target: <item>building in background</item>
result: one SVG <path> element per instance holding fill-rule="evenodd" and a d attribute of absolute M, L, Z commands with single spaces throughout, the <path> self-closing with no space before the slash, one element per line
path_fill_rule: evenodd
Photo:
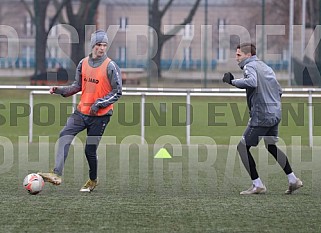
<path fill-rule="evenodd" d="M 166 43 L 162 52 L 162 69 L 171 69 L 200 70 L 205 49 L 208 58 L 209 70 L 216 70 L 237 69 L 234 59 L 234 53 L 236 44 L 248 39 L 257 44 L 258 54 L 262 56 L 262 34 L 259 26 L 263 22 L 270 25 L 278 25 L 278 19 L 273 13 L 273 8 L 270 4 L 271 0 L 265 0 L 266 7 L 262 5 L 263 0 L 208 0 L 208 21 L 204 22 L 205 5 L 202 1 L 191 23 L 182 27 L 181 31 Z M 108 53 L 121 67 L 140 68 L 145 68 L 149 53 L 155 49 L 155 44 L 148 43 L 150 30 L 148 28 L 148 0 L 131 1 L 127 0 L 101 0 L 96 19 L 96 27 L 106 30 L 109 36 L 110 42 Z M 34 65 L 35 41 L 35 26 L 20 0 L 2 0 L 0 4 L 0 67 L 5 70 L 20 69 L 31 70 Z M 272 35 L 268 37 L 267 45 L 268 49 L 264 57 L 268 63 L 275 64 L 277 69 L 287 69 L 288 37 L 287 26 L 283 24 L 284 30 L 280 28 L 273 29 L 269 28 Z M 176 0 L 163 18 L 163 30 L 169 30 L 172 26 L 182 22 L 194 3 L 194 0 Z M 55 43 L 55 40 L 48 40 L 47 59 L 48 69 L 69 66 L 66 57 L 70 53 L 68 43 Z M 56 27 L 50 33 L 49 38 L 66 37 L 69 32 L 62 27 Z M 18 36 L 19 46 L 10 46 L 11 38 L 7 38 L 8 30 L 10 36 Z M 47 23 L 48 25 L 52 16 L 49 9 Z M 266 10 L 264 22 L 262 16 L 262 9 Z M 33 4 L 33 0 L 27 0 L 28 4 Z M 207 45 L 204 48 L 205 33 Z M 54 9 L 52 5 L 48 8 Z"/>

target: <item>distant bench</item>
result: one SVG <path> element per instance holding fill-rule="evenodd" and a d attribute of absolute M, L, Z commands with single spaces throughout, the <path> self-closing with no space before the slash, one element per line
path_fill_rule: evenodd
<path fill-rule="evenodd" d="M 139 85 L 142 78 L 144 77 L 145 69 L 141 68 L 121 68 L 122 76 L 122 80 L 123 84 L 135 84 Z"/>

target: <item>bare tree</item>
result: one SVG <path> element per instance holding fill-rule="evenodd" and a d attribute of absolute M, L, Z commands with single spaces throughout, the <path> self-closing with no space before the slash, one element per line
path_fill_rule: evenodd
<path fill-rule="evenodd" d="M 267 8 L 267 18 L 274 22 L 275 18 L 279 19 L 278 20 L 278 23 L 282 25 L 289 25 L 289 21 L 290 1 L 288 0 L 272 0 L 270 5 Z M 319 24 L 319 6 L 318 1 L 312 0 L 307 0 L 306 3 L 306 27 L 309 28 L 315 28 L 315 26 Z M 302 22 L 302 2 L 301 0 L 299 1 L 294 1 L 294 20 L 293 24 L 296 25 L 300 25 Z"/>
<path fill-rule="evenodd" d="M 295 58 L 293 58 L 294 67 L 294 76 L 295 80 L 298 85 L 320 85 L 321 81 L 320 79 L 321 59 L 321 45 L 319 42 L 319 34 L 315 32 L 316 40 L 318 44 L 312 59 L 308 56 L 303 57 L 303 60 Z M 320 13 L 320 5 L 321 1 L 307 0 L 306 3 L 306 27 L 314 29 L 321 22 Z M 290 6 L 288 0 L 272 0 L 273 9 L 275 9 L 278 16 L 278 19 L 286 25 L 289 25 L 289 12 Z M 294 1 L 294 25 L 301 25 L 302 15 L 302 1 Z M 317 67 L 314 67 L 316 63 Z"/>
<path fill-rule="evenodd" d="M 162 20 L 164 16 L 167 11 L 171 6 L 173 2 L 173 0 L 169 0 L 164 6 L 161 10 L 160 6 L 160 2 L 159 0 L 156 0 L 152 1 L 151 6 L 149 10 L 149 26 L 153 28 L 155 30 L 158 37 L 158 49 L 155 56 L 152 59 L 155 64 L 156 64 L 156 68 L 151 71 L 154 78 L 155 77 L 161 77 L 161 69 L 160 65 L 161 61 L 161 56 L 163 45 L 177 33 L 181 28 L 180 26 L 188 24 L 191 22 L 195 14 L 201 0 L 196 0 L 189 13 L 185 19 L 179 24 L 175 27 L 174 27 L 170 33 L 166 34 L 163 33 L 161 29 L 162 25 Z"/>
<path fill-rule="evenodd" d="M 79 43 L 73 43 L 71 46 L 71 60 L 75 63 L 73 64 L 78 64 L 81 59 L 85 56 L 85 41 L 86 37 L 85 33 L 85 25 L 96 25 L 95 19 L 98 6 L 99 6 L 100 0 L 88 0 L 76 1 L 80 3 L 76 12 L 75 10 L 76 4 L 71 4 L 75 1 L 71 0 L 66 3 L 67 20 L 62 17 L 62 14 L 59 21 L 62 23 L 66 23 L 70 25 L 78 31 Z M 56 4 L 57 8 L 59 7 L 59 4 Z"/>
<path fill-rule="evenodd" d="M 56 23 L 57 19 L 66 3 L 71 0 L 61 0 L 55 14 L 52 19 L 48 27 L 46 28 L 47 9 L 51 1 L 52 0 L 33 0 L 33 8 L 32 10 L 25 0 L 20 0 L 24 5 L 26 9 L 29 13 L 33 23 L 36 28 L 35 43 L 35 75 L 42 73 L 46 73 L 46 54 L 47 42 L 48 34 L 50 30 L 54 25 Z"/>
<path fill-rule="evenodd" d="M 284 24 L 288 23 L 289 21 L 289 17 L 290 1 L 288 0 L 272 0 L 269 9 L 271 14 L 273 14 L 269 16 L 273 17 L 277 16 L 278 17 L 278 21 L 280 21 Z M 318 15 L 318 9 L 317 5 L 318 5 L 317 1 L 313 0 L 307 0 L 306 2 L 306 6 L 307 14 L 306 12 L 307 21 L 307 25 L 311 25 L 312 22 L 317 23 Z M 301 0 L 299 1 L 294 1 L 294 24 L 301 24 L 302 14 L 302 2 Z"/>

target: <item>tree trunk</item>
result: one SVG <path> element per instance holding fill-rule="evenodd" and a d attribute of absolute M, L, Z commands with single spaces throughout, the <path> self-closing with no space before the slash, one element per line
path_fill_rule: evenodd
<path fill-rule="evenodd" d="M 163 45 L 164 44 L 160 43 L 159 42 L 158 49 L 155 56 L 152 59 L 155 65 L 156 63 L 156 66 L 153 66 L 151 72 L 151 74 L 153 78 L 157 78 L 158 79 L 162 77 L 161 70 L 161 54 Z"/>
<path fill-rule="evenodd" d="M 161 78 L 161 63 L 162 49 L 164 44 L 178 32 L 181 28 L 180 26 L 188 24 L 191 22 L 195 14 L 200 2 L 200 0 L 196 0 L 194 4 L 188 14 L 186 18 L 180 23 L 178 27 L 174 27 L 172 31 L 168 35 L 164 35 L 161 30 L 162 23 L 162 19 L 164 16 L 167 10 L 169 9 L 173 2 L 173 0 L 169 0 L 162 9 L 159 9 L 159 0 L 154 0 L 149 9 L 149 26 L 153 28 L 155 30 L 158 37 L 158 49 L 156 55 L 152 59 L 156 66 L 151 69 L 151 74 L 153 78 Z"/>
<path fill-rule="evenodd" d="M 50 0 L 35 0 L 34 4 L 35 20 L 36 27 L 35 50 L 35 63 L 35 75 L 46 72 L 46 59 L 44 59 L 46 56 L 47 33 L 45 26 L 46 13 L 47 7 L 49 3 Z"/>
<path fill-rule="evenodd" d="M 71 49 L 71 58 L 75 65 L 77 66 L 81 59 L 85 57 L 86 56 L 85 51 L 85 42 L 86 40 L 85 25 L 95 25 L 95 18 L 98 6 L 99 6 L 100 0 L 94 0 L 90 1 L 88 0 L 84 0 L 86 1 L 81 1 L 81 4 L 76 15 L 75 13 L 74 15 L 71 2 L 70 1 L 67 5 L 67 13 L 70 25 L 74 27 L 78 33 L 79 38 L 79 42 L 78 44 L 76 43 L 72 44 Z"/>
<path fill-rule="evenodd" d="M 77 25 L 73 25 L 77 31 L 78 33 L 79 39 L 79 43 L 73 43 L 71 47 L 71 58 L 75 65 L 77 66 L 81 59 L 83 59 L 85 56 L 85 29 L 83 24 L 75 24 Z"/>

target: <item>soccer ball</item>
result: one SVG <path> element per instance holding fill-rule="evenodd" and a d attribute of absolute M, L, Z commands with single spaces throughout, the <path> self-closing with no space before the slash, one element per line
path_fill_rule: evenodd
<path fill-rule="evenodd" d="M 35 195 L 41 192 L 44 186 L 44 182 L 43 178 L 39 175 L 34 173 L 30 173 L 32 174 L 29 174 L 24 178 L 23 185 L 25 189 L 29 192 L 29 194 Z"/>

